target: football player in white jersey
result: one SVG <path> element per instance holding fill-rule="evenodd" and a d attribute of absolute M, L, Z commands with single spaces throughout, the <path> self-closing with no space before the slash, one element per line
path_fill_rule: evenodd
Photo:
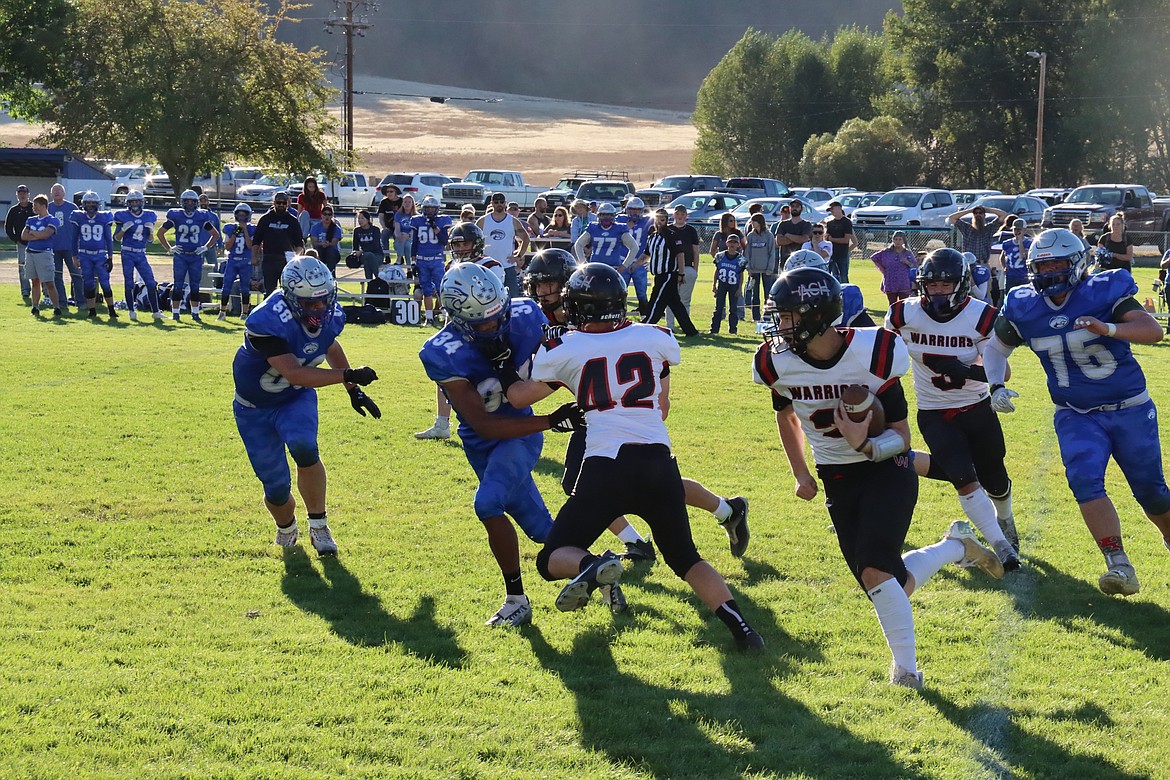
<path fill-rule="evenodd" d="M 833 276 L 819 269 L 805 268 L 784 273 L 769 293 L 766 336 L 753 361 L 753 380 L 770 387 L 781 442 L 798 486 L 797 496 L 808 500 L 816 495 L 816 484 L 805 461 L 804 442 L 808 438 L 840 548 L 852 574 L 870 597 L 894 659 L 889 680 L 894 684 L 920 689 L 924 680 L 918 668 L 913 614 L 908 596 L 947 563 L 979 567 L 998 578 L 1004 571 L 994 552 L 979 543 L 967 522 L 955 521 L 939 543 L 901 555 L 917 498 L 917 478 L 908 454 L 910 439 L 906 402 L 899 379 L 910 368 L 906 346 L 892 332 L 879 328 L 832 327 L 842 311 L 841 285 Z M 887 427 L 874 437 L 867 432 L 872 412 L 859 422 L 845 415 L 839 399 L 843 388 L 853 384 L 865 385 L 883 403 Z"/>
<path fill-rule="evenodd" d="M 903 299 L 890 306 L 884 327 L 900 335 L 912 357 L 918 426 L 932 456 L 957 490 L 962 510 L 996 552 L 1006 571 L 1019 569 L 1018 540 L 1012 513 L 1011 484 L 1004 463 L 1006 451 L 1002 428 L 991 404 L 982 357 L 999 310 L 970 296 L 970 274 L 962 255 L 952 248 L 932 250 L 919 268 L 920 297 Z"/>
<path fill-rule="evenodd" d="M 565 286 L 564 305 L 572 330 L 542 344 L 534 356 L 529 381 L 501 377 L 510 403 L 517 408 L 530 405 L 562 386 L 574 391 L 588 426 L 583 463 L 577 480 L 537 558 L 537 568 L 547 580 L 570 579 L 557 598 L 557 608 L 566 612 L 584 607 L 595 589 L 618 584 L 623 570 L 619 557 L 608 551 L 599 556 L 587 551 L 614 517 L 630 513 L 640 515 L 650 526 L 664 560 L 727 625 L 739 647 L 746 650 L 763 649 L 763 638 L 745 621 L 722 576 L 700 556 L 693 542 L 686 509 L 684 488 L 664 422 L 669 410 L 669 367 L 680 363 L 680 347 L 670 330 L 626 320 L 627 285 L 617 270 L 603 263 L 587 263 L 574 272 Z"/>

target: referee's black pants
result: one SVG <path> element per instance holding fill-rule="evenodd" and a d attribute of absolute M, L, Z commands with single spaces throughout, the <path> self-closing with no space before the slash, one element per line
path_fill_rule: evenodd
<path fill-rule="evenodd" d="M 668 307 L 671 311 L 685 336 L 692 336 L 698 332 L 691 320 L 688 312 L 679 295 L 678 286 L 678 275 L 674 273 L 655 274 L 653 292 L 651 297 L 650 311 L 643 322 L 650 324 L 656 324 L 665 314 Z"/>

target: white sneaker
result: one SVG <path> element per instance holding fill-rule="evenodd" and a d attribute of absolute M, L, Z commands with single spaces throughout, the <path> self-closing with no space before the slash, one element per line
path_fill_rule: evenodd
<path fill-rule="evenodd" d="M 503 628 L 516 627 L 531 622 L 532 612 L 530 601 L 526 595 L 519 596 L 507 596 L 503 604 L 497 612 L 485 622 L 486 626 Z"/>
<path fill-rule="evenodd" d="M 162 311 L 154 311 L 153 316 L 154 320 L 165 320 L 165 316 Z"/>
<path fill-rule="evenodd" d="M 966 521 L 958 520 L 952 523 L 944 538 L 951 539 L 961 542 L 964 547 L 964 558 L 958 562 L 959 566 L 965 568 L 978 567 L 994 578 L 1002 578 L 1004 574 L 1004 567 L 995 552 L 979 542 L 970 523 Z"/>
<path fill-rule="evenodd" d="M 338 552 L 338 548 L 327 525 L 317 528 L 310 526 L 310 540 L 314 548 L 321 556 L 334 555 Z"/>
<path fill-rule="evenodd" d="M 1129 564 L 1118 564 L 1113 566 L 1099 578 L 1099 588 L 1104 593 L 1114 595 L 1130 596 L 1139 592 L 1140 586 L 1134 567 Z"/>
<path fill-rule="evenodd" d="M 133 321 L 137 321 L 137 314 L 136 310 L 130 310 L 128 314 L 130 320 Z"/>
<path fill-rule="evenodd" d="M 218 315 L 217 317 L 217 321 L 225 321 L 226 319 L 226 312 L 222 310 L 221 310 Z"/>
<path fill-rule="evenodd" d="M 295 547 L 298 539 L 298 527 L 295 521 L 292 525 L 286 528 L 277 527 L 275 544 L 287 548 Z"/>
<path fill-rule="evenodd" d="M 896 665 L 892 666 L 890 674 L 890 681 L 891 685 L 906 687 L 916 690 L 922 690 L 924 686 L 924 679 L 923 674 L 920 670 L 910 671 L 904 669 Z"/>
<path fill-rule="evenodd" d="M 431 427 L 424 431 L 414 433 L 415 439 L 447 439 L 451 437 L 450 423 L 441 424 L 437 421 Z"/>

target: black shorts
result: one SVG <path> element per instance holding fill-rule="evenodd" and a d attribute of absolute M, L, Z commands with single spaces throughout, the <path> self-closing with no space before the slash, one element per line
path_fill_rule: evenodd
<path fill-rule="evenodd" d="M 907 571 L 902 560 L 902 550 L 917 500 L 918 482 L 909 457 L 903 454 L 882 462 L 863 462 L 851 464 L 818 466 L 817 471 L 824 487 L 826 502 L 841 551 L 852 573 L 860 585 L 862 569 L 873 568 L 892 575 L 904 586 L 907 580 Z"/>
<path fill-rule="evenodd" d="M 934 461 L 936 460 L 956 489 L 978 481 L 991 496 L 1004 496 L 1010 484 L 1004 463 L 1006 451 L 1003 432 L 997 415 L 991 408 L 989 399 L 985 399 L 971 406 L 945 410 L 920 410 L 917 415 L 918 427 Z"/>
<path fill-rule="evenodd" d="M 685 500 L 685 492 L 676 460 L 667 446 L 660 444 L 627 444 L 622 446 L 616 458 L 590 457 L 584 460 L 570 496 L 558 514 L 541 553 L 543 559 L 560 547 L 576 547 L 587 549 L 596 541 L 616 517 L 626 514 L 638 515 L 646 521 L 665 562 L 679 577 L 684 577 L 693 565 L 701 560 L 692 538 Z"/>
<path fill-rule="evenodd" d="M 586 430 L 578 429 L 571 433 L 565 455 L 565 469 L 561 484 L 565 495 L 571 495 L 580 473 L 586 445 Z"/>

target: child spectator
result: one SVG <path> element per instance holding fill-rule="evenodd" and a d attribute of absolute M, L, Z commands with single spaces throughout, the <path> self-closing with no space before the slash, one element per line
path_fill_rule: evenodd
<path fill-rule="evenodd" d="M 733 335 L 737 333 L 739 315 L 736 309 L 736 303 L 739 298 L 741 282 L 746 259 L 741 253 L 741 240 L 738 233 L 733 232 L 726 235 L 726 250 L 716 253 L 714 261 L 715 267 L 713 283 L 713 292 L 715 299 L 715 309 L 710 330 L 710 334 L 718 334 L 724 314 L 725 307 L 729 307 L 728 317 L 729 331 Z"/>

